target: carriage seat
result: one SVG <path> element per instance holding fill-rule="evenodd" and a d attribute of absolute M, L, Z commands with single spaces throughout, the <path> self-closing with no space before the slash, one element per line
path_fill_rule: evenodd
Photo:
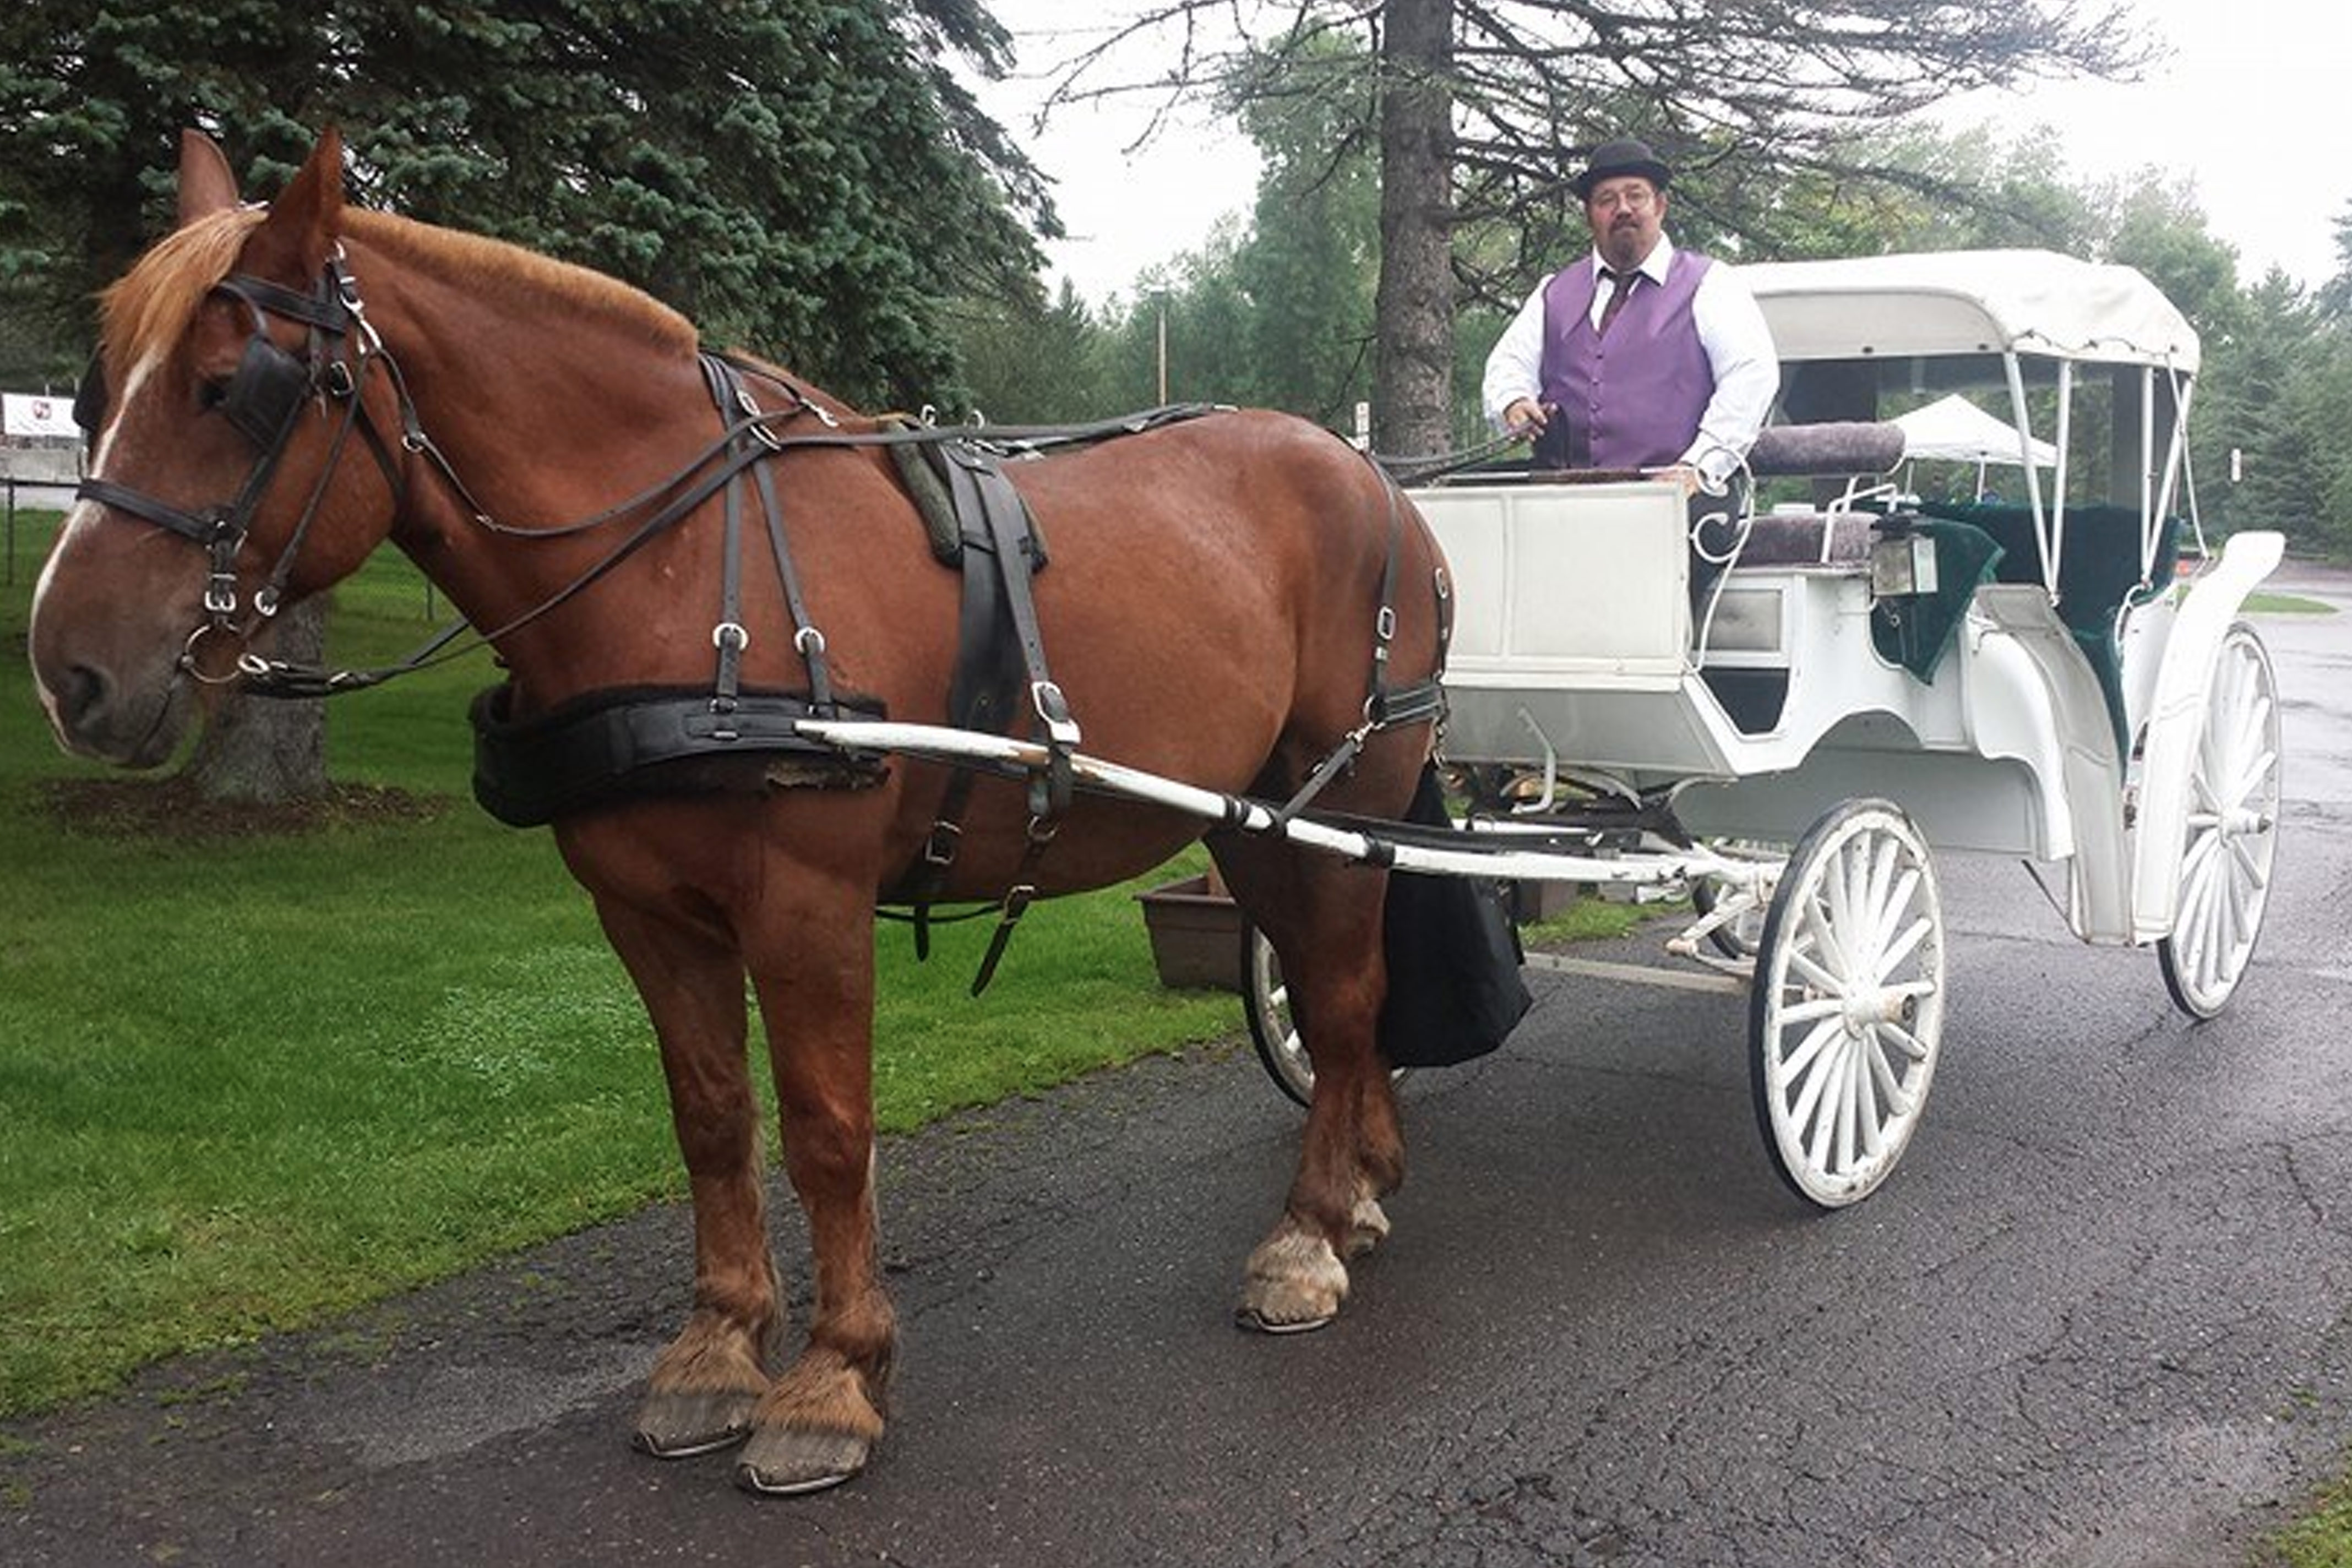
<path fill-rule="evenodd" d="M 2116 729 L 2119 756 L 2129 756 L 2131 746 L 2118 637 L 2125 608 L 2147 602 L 2168 589 L 2175 578 L 2184 522 L 2178 515 L 2165 517 L 2158 531 L 2154 558 L 2144 578 L 2140 569 L 2140 515 L 2135 508 L 2109 504 L 2068 507 L 2065 516 L 2065 540 L 2059 562 L 2056 610 L 2096 676 Z M 2014 504 L 1929 502 L 1920 508 L 1931 519 L 1982 534 L 1995 546 L 1990 574 L 1998 582 L 2041 584 L 2041 558 L 2031 509 Z"/>
<path fill-rule="evenodd" d="M 1883 477 L 1893 473 L 1903 458 L 1906 438 L 1900 426 L 1871 420 L 1797 425 L 1771 425 L 1760 430 L 1746 458 L 1748 471 L 1758 478 L 1869 475 Z"/>
<path fill-rule="evenodd" d="M 1850 510 L 1822 511 L 1806 506 L 1762 512 L 1750 520 L 1733 569 L 1786 570 L 1810 568 L 1867 569 L 1875 515 Z"/>
<path fill-rule="evenodd" d="M 1900 427 L 1879 422 L 1835 422 L 1820 424 L 1768 426 L 1759 433 L 1747 458 L 1748 471 L 1756 479 L 1834 476 L 1847 481 L 1850 497 L 1856 481 L 1882 479 L 1901 463 L 1906 437 Z M 1768 569 L 1814 568 L 1861 569 L 1867 566 L 1874 518 L 1842 500 L 1820 506 L 1795 505 L 1761 513 L 1751 519 L 1734 567 Z"/>

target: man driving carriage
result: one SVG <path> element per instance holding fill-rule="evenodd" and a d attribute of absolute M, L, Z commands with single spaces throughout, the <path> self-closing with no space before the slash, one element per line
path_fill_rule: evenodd
<path fill-rule="evenodd" d="M 1623 138 L 1601 144 L 1571 187 L 1583 203 L 1594 246 L 1593 253 L 1552 274 L 1534 289 L 1496 345 L 1485 370 L 1484 406 L 1499 429 L 1536 437 L 1535 468 L 1670 471 L 1689 489 L 1721 487 L 1747 456 L 1779 390 L 1779 367 L 1771 335 L 1758 305 L 1732 268 L 1674 245 L 1664 233 L 1671 171 L 1643 142 Z"/>

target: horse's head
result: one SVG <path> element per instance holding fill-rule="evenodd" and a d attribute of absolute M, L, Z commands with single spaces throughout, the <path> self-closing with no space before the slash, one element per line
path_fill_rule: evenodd
<path fill-rule="evenodd" d="M 94 447 L 89 474 L 40 579 L 29 642 L 36 679 L 58 737 L 68 749 L 123 765 L 153 766 L 170 756 L 204 689 L 229 679 L 281 605 L 348 574 L 391 527 L 397 489 L 379 428 L 398 431 L 391 387 L 367 384 L 373 340 L 341 261 L 341 144 L 330 131 L 288 188 L 266 209 L 240 205 L 227 162 L 211 141 L 191 132 L 182 145 L 178 226 L 105 294 L 100 358 L 81 403 Z M 347 446 L 372 447 L 376 460 L 343 461 Z"/>

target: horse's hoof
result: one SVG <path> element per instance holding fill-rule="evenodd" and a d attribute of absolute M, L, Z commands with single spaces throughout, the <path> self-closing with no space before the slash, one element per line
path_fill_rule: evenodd
<path fill-rule="evenodd" d="M 1235 1327 L 1250 1331 L 1274 1336 L 1287 1336 L 1315 1331 L 1336 1321 L 1337 1313 L 1287 1321 L 1270 1317 L 1261 1309 L 1244 1303 L 1234 1310 Z"/>
<path fill-rule="evenodd" d="M 1348 1291 L 1348 1273 L 1328 1241 L 1302 1231 L 1284 1228 L 1260 1245 L 1249 1260 L 1236 1321 L 1240 1326 L 1264 1332 L 1280 1334 L 1302 1332 L 1324 1326 L 1337 1316 Z"/>
<path fill-rule="evenodd" d="M 632 1444 L 635 1450 L 661 1459 L 683 1458 L 720 1450 L 741 1443 L 751 1432 L 752 1414 L 761 1396 L 757 1391 L 690 1392 L 650 1394 L 640 1408 Z"/>
<path fill-rule="evenodd" d="M 736 1483 L 747 1491 L 768 1496 L 798 1496 L 828 1489 L 849 1480 L 865 1468 L 872 1446 L 867 1439 L 849 1434 L 770 1427 L 758 1430 L 736 1467 Z"/>
<path fill-rule="evenodd" d="M 1366 1197 L 1358 1201 L 1351 1215 L 1350 1231 L 1346 1251 L 1347 1258 L 1353 1259 L 1370 1252 L 1388 1239 L 1392 1226 L 1377 1199 Z"/>

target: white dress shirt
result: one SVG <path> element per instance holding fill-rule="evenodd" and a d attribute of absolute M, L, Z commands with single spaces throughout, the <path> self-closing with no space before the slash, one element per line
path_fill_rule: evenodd
<path fill-rule="evenodd" d="M 1759 307 L 1734 268 L 1717 259 L 1704 272 L 1693 299 L 1694 323 L 1713 377 L 1714 390 L 1696 435 L 1680 460 L 1698 469 L 1712 483 L 1720 484 L 1738 468 L 1765 421 L 1779 388 L 1778 353 Z M 1482 392 L 1485 413 L 1498 430 L 1504 426 L 1503 410 L 1521 396 L 1540 400 L 1540 374 L 1545 335 L 1545 292 L 1551 280 L 1549 277 L 1535 288 L 1499 339 L 1487 362 Z M 1638 269 L 1654 286 L 1664 286 L 1674 252 L 1673 243 L 1663 235 Z M 1595 288 L 1591 311 L 1596 328 L 1610 290 Z M 1594 268 L 1606 266 L 1595 252 Z"/>

